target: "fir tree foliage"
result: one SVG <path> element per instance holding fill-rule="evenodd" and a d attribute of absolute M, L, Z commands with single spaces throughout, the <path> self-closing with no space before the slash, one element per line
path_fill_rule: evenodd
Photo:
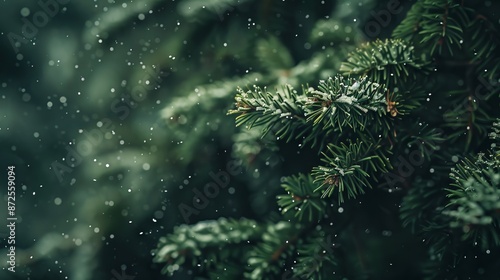
<path fill-rule="evenodd" d="M 236 118 L 237 126 L 245 125 L 249 128 L 261 125 L 264 136 L 274 129 L 274 133 L 277 137 L 288 140 L 299 139 L 305 144 L 312 143 L 313 147 L 319 144 L 320 147 L 324 146 L 326 137 L 340 138 L 344 129 L 355 132 L 364 130 L 370 121 L 375 122 L 376 127 L 390 128 L 390 120 L 384 117 L 389 111 L 386 96 L 386 88 L 376 83 L 369 82 L 365 76 L 359 79 L 348 78 L 339 75 L 329 78 L 325 81 L 321 81 L 317 89 L 311 87 L 303 88 L 301 94 L 288 84 L 283 90 L 272 93 L 257 86 L 252 90 L 245 91 L 239 88 L 236 98 L 236 109 L 230 110 L 228 114 L 239 114 Z"/>
<path fill-rule="evenodd" d="M 416 56 L 414 47 L 401 39 L 387 39 L 383 41 L 379 39 L 375 41 L 367 43 L 350 54 L 348 60 L 341 65 L 340 71 L 350 75 L 354 74 L 358 75 L 363 74 L 368 76 L 370 81 L 387 81 L 388 84 L 404 84 L 416 79 L 416 74 L 425 74 L 429 69 L 427 62 Z"/>
<path fill-rule="evenodd" d="M 311 176 L 303 174 L 284 177 L 282 187 L 288 193 L 283 195 L 278 195 L 278 204 L 282 210 L 283 215 L 287 215 L 287 213 L 293 213 L 293 215 L 288 215 L 295 218 L 299 221 L 309 221 L 309 222 L 322 219 L 328 208 L 326 201 L 320 197 L 320 193 L 315 191 L 315 185 Z M 316 184 L 318 188 L 319 184 Z"/>
<path fill-rule="evenodd" d="M 304 98 L 293 93 L 295 91 L 293 87 L 287 86 L 280 92 L 278 92 L 274 95 L 259 87 L 255 86 L 253 91 L 245 91 L 238 89 L 239 94 L 236 98 L 237 109 L 229 111 L 229 113 L 240 113 L 236 121 L 237 126 L 247 123 L 248 128 L 265 124 L 262 133 L 263 137 L 275 127 L 279 128 L 276 134 L 278 137 L 291 139 L 295 137 L 300 137 L 303 133 L 307 132 L 305 124 L 304 109 L 298 103 L 298 98 Z"/>
<path fill-rule="evenodd" d="M 265 230 L 254 221 L 245 219 L 235 220 L 222 218 L 216 221 L 208 221 L 200 223 L 195 226 L 182 225 L 176 228 L 172 234 L 160 239 L 161 249 L 155 252 L 155 261 L 168 263 L 163 272 L 171 274 L 180 268 L 180 266 L 190 262 L 193 266 L 208 267 L 220 266 L 220 262 L 231 262 L 241 254 L 244 254 L 245 249 L 233 245 L 240 245 L 246 243 L 246 246 L 250 246 L 251 240 L 258 240 Z M 226 246 L 232 246 L 234 250 L 221 250 Z"/>
<path fill-rule="evenodd" d="M 453 168 L 450 177 L 453 182 L 451 188 L 447 189 L 450 201 L 444 214 L 452 217 L 451 227 L 457 228 L 463 228 L 464 233 L 462 238 L 476 243 L 480 243 L 481 247 L 486 250 L 491 246 L 500 246 L 500 237 L 497 230 L 500 225 L 500 160 L 498 146 L 499 142 L 497 137 L 498 129 L 498 122 L 494 122 L 493 131 L 490 136 L 493 140 L 497 140 L 493 145 L 494 149 L 487 153 L 480 153 L 474 158 L 467 158 Z"/>
<path fill-rule="evenodd" d="M 322 197 L 331 196 L 333 192 L 337 189 L 339 202 L 344 202 L 344 193 L 346 192 L 348 198 L 355 198 L 359 195 L 364 193 L 364 189 L 372 186 L 368 178 L 373 177 L 378 172 L 387 172 L 390 167 L 390 163 L 387 157 L 384 153 L 384 149 L 377 143 L 371 145 L 359 140 L 355 142 L 346 144 L 342 143 L 337 146 L 333 145 L 329 145 L 326 152 L 321 160 L 327 166 L 320 166 L 313 168 L 312 173 L 316 181 L 322 182 L 321 186 L 316 190 L 326 187 L 322 194 Z M 386 149 L 385 153 L 390 153 Z"/>
<path fill-rule="evenodd" d="M 265 150 L 258 145 L 270 145 L 274 154 L 292 146 L 297 153 L 311 153 L 311 167 L 305 164 L 298 174 L 282 176 L 278 205 L 281 215 L 254 221 L 257 229 L 236 242 L 247 250 L 241 263 L 220 261 L 208 275 L 215 276 L 214 271 L 221 271 L 219 265 L 228 266 L 228 271 L 244 271 L 242 275 L 222 277 L 218 279 L 314 279 L 399 279 L 410 275 L 418 279 L 497 279 L 500 256 L 500 174 L 498 103 L 500 99 L 496 85 L 500 76 L 498 65 L 490 63 L 499 59 L 496 34 L 498 26 L 485 6 L 491 5 L 490 1 L 482 1 L 483 7 L 471 1 L 437 0 L 418 0 L 410 9 L 405 18 L 393 31 L 393 38 L 361 44 L 357 47 L 338 45 L 342 49 L 349 49 L 349 53 L 327 77 L 305 79 L 301 90 L 296 89 L 299 85 L 264 83 L 266 77 L 252 85 L 245 83 L 235 89 L 235 106 L 227 112 L 235 116 L 241 142 L 235 145 L 241 151 L 249 142 L 253 151 Z M 357 235 L 368 230 L 371 220 L 390 224 L 391 230 L 400 235 L 416 252 L 405 268 L 392 274 L 386 269 L 377 270 L 376 260 L 387 257 L 385 250 L 366 249 L 381 240 L 360 242 Z M 259 54 L 263 69 L 290 69 L 293 64 L 293 52 L 284 52 L 280 55 Z M 179 254 L 179 241 L 170 236 L 159 244 L 156 253 L 168 251 L 170 257 L 156 258 L 158 262 L 186 264 Z M 337 29 L 325 27 L 332 21 L 322 19 L 313 30 L 311 37 L 321 42 L 320 35 Z M 284 44 L 273 39 L 257 43 L 262 52 L 284 48 Z M 249 222 L 232 220 L 235 229 Z M 321 245 L 324 240 L 336 244 L 326 248 Z M 217 254 L 230 254 L 229 248 L 222 248 Z M 204 257 L 217 261 L 221 257 Z M 195 228 L 199 225 L 190 225 L 182 228 Z M 221 220 L 209 223 L 226 223 Z"/>
<path fill-rule="evenodd" d="M 437 52 L 441 54 L 444 47 L 452 55 L 454 48 L 460 48 L 463 42 L 464 28 L 468 20 L 467 9 L 457 1 L 453 0 L 428 0 L 426 1 L 420 1 L 413 5 L 406 19 L 393 32 L 394 37 L 412 40 L 417 40 L 421 44 L 427 44 L 430 49 L 430 54 L 433 55 Z"/>
<path fill-rule="evenodd" d="M 387 90 L 379 84 L 370 82 L 367 77 L 363 77 L 358 80 L 350 78 L 346 79 L 341 76 L 337 76 L 326 81 L 321 81 L 317 89 L 310 87 L 307 90 L 308 98 L 305 104 L 306 113 L 308 117 L 307 120 L 314 126 L 320 125 L 322 130 L 333 130 L 337 129 L 341 131 L 346 127 L 350 128 L 355 132 L 365 129 L 368 123 L 387 113 L 387 106 L 385 94 Z M 378 125 L 389 126 L 386 122 Z"/>

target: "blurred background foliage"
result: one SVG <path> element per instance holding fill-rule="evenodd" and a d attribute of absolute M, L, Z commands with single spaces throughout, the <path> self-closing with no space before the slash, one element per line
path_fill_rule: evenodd
<path fill-rule="evenodd" d="M 0 70 L 0 166 L 15 165 L 17 173 L 17 273 L 0 270 L 0 279 L 111 279 L 123 271 L 140 279 L 166 279 L 160 272 L 162 265 L 153 263 L 151 253 L 160 238 L 175 226 L 186 222 L 179 211 L 180 203 L 192 205 L 193 188 L 200 188 L 212 180 L 208 173 L 225 170 L 228 162 L 236 158 L 243 168 L 241 174 L 231 177 L 229 185 L 200 214 L 189 216 L 189 223 L 221 217 L 271 218 L 279 213 L 276 201 L 281 178 L 315 165 L 306 147 L 298 158 L 295 149 L 298 143 L 278 144 L 260 136 L 260 131 L 235 129 L 234 117 L 225 115 L 232 106 L 236 87 L 255 84 L 278 87 L 288 83 L 297 89 L 303 84 L 312 83 L 337 73 L 348 52 L 374 36 L 364 34 L 366 23 L 375 20 L 370 12 L 385 9 L 387 0 L 328 1 L 212 0 L 135 0 L 129 1 L 97 0 L 93 1 L 71 1 L 58 5 L 57 12 L 38 28 L 33 38 L 14 46 L 9 39 L 11 33 L 22 35 L 23 27 L 42 7 L 35 1 L 5 1 L 0 4 L 1 63 Z M 380 28 L 379 39 L 388 37 L 410 7 L 413 1 L 400 1 L 403 12 L 393 15 L 387 27 Z M 182 270 L 170 279 L 191 279 L 192 272 Z M 372 242 L 373 250 L 382 250 L 384 242 Z M 408 268 L 394 265 L 394 276 Z M 6 206 L 6 187 L 1 187 L 0 192 Z M 423 253 L 417 249 L 407 258 L 413 258 Z M 2 239 L 8 235 L 5 226 L 0 232 Z M 0 257 L 4 266 L 5 250 Z"/>

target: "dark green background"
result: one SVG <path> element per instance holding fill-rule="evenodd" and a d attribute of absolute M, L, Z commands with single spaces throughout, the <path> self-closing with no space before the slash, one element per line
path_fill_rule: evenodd
<path fill-rule="evenodd" d="M 196 9 L 204 1 L 72 1 L 59 6 L 58 10 L 28 43 L 21 43 L 17 53 L 8 39 L 10 34 L 22 35 L 24 7 L 31 11 L 25 18 L 32 22 L 33 15 L 43 9 L 34 1 L 10 1 L 0 3 L 0 51 L 0 157 L 2 208 L 0 220 L 5 221 L 6 195 L 6 167 L 16 165 L 16 214 L 18 218 L 16 241 L 18 267 L 15 273 L 0 270 L 0 279 L 110 279 L 123 272 L 138 279 L 167 279 L 160 274 L 161 265 L 152 263 L 151 250 L 155 248 L 159 237 L 171 232 L 173 226 L 184 223 L 178 207 L 181 203 L 192 204 L 192 187 L 200 188 L 211 181 L 209 173 L 224 170 L 227 162 L 234 159 L 234 116 L 225 116 L 233 101 L 226 96 L 198 102 L 178 97 L 195 95 L 197 91 L 213 93 L 223 86 L 217 81 L 223 81 L 227 91 L 246 84 L 230 84 L 228 79 L 259 72 L 275 75 L 256 54 L 259 39 L 276 38 L 290 51 L 293 66 L 310 59 L 325 47 L 337 50 L 332 58 L 311 74 L 278 75 L 271 85 L 308 83 L 335 73 L 345 54 L 340 51 L 374 38 L 363 33 L 366 23 L 375 21 L 370 11 L 384 11 L 388 1 L 256 1 L 221 1 L 210 9 Z M 305 156 L 287 153 L 285 146 L 283 156 L 261 158 L 264 169 L 245 169 L 198 215 L 191 216 L 190 223 L 223 216 L 261 219 L 278 213 L 275 199 L 281 176 L 293 174 L 316 164 Z M 398 235 L 382 236 L 382 227 L 375 226 L 371 234 L 378 236 L 368 246 L 374 250 L 394 250 L 394 265 L 389 267 L 390 259 L 370 264 L 383 274 L 396 277 L 412 269 L 398 264 L 398 260 L 418 258 L 423 253 L 411 244 L 388 248 L 387 244 L 397 244 Z M 310 44 L 310 32 L 318 19 L 337 18 L 341 29 L 323 41 Z M 403 12 L 391 16 L 387 27 L 383 27 L 378 37 L 387 38 L 412 4 L 401 0 Z M 75 158 L 74 167 L 68 167 L 68 150 L 78 149 L 75 143 L 91 143 L 88 154 Z M 60 181 L 53 170 L 55 162 L 68 168 Z M 144 93 L 144 99 L 134 103 L 129 101 L 133 93 Z M 190 279 L 191 272 L 182 270 L 175 279 Z M 368 221 L 367 224 L 390 224 L 395 221 Z M 8 235 L 5 227 L 0 227 L 0 237 Z M 2 249 L 0 258 L 3 266 L 6 251 Z M 266 190 L 263 183 L 277 187 Z M 144 85 L 146 76 L 152 86 Z"/>

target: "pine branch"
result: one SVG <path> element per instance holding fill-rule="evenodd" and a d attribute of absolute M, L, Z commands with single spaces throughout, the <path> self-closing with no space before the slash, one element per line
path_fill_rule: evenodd
<path fill-rule="evenodd" d="M 296 176 L 286 177 L 283 182 L 282 186 L 288 194 L 278 196 L 278 204 L 281 208 L 282 214 L 286 217 L 291 216 L 302 222 L 303 221 L 311 222 L 321 220 L 327 212 L 327 201 L 320 197 L 320 193 L 314 191 L 320 185 L 313 183 L 312 177 L 304 174 L 300 174 Z"/>
<path fill-rule="evenodd" d="M 314 232 L 302 244 L 298 245 L 296 263 L 293 267 L 293 275 L 298 279 L 315 279 L 319 280 L 326 279 L 331 279 L 332 275 L 336 277 L 342 278 L 341 267 L 338 258 L 335 254 L 336 245 L 332 239 L 332 235 L 326 236 L 326 237 Z"/>
<path fill-rule="evenodd" d="M 428 63 L 419 58 L 415 54 L 414 47 L 400 39 L 389 39 L 384 41 L 378 40 L 364 44 L 349 55 L 347 62 L 343 63 L 339 70 L 346 75 L 367 75 L 370 81 L 385 85 L 391 87 L 396 85 L 408 83 L 417 78 L 417 73 L 427 73 L 429 69 Z"/>
<path fill-rule="evenodd" d="M 376 180 L 377 176 L 376 172 L 380 172 L 385 173 L 392 168 L 387 156 L 390 152 L 377 143 L 369 143 L 358 140 L 354 143 L 346 144 L 342 143 L 338 146 L 331 144 L 328 147 L 328 152 L 323 154 L 322 162 L 326 165 L 313 168 L 312 174 L 314 178 L 314 182 L 322 182 L 318 190 L 322 189 L 322 197 L 330 197 L 337 188 L 338 196 L 339 203 L 344 202 L 344 193 L 347 192 L 347 198 L 354 198 L 365 192 L 364 188 L 373 188 L 369 178 Z"/>
<path fill-rule="evenodd" d="M 201 269 L 205 270 L 213 266 L 219 262 L 231 261 L 233 255 L 245 252 L 245 248 L 240 245 L 248 246 L 252 242 L 260 239 L 264 229 L 254 221 L 245 219 L 236 220 L 222 218 L 216 221 L 204 221 L 192 226 L 186 225 L 182 225 L 175 228 L 173 233 L 161 238 L 157 249 L 153 251 L 154 257 L 154 261 L 158 263 L 167 263 L 162 272 L 171 275 L 183 265 L 190 263 L 195 268 L 199 263 Z M 229 246 L 238 244 L 241 246 Z"/>
<path fill-rule="evenodd" d="M 434 1 L 425 3 L 426 13 L 423 20 L 420 25 L 422 29 L 418 34 L 423 36 L 420 42 L 425 44 L 429 41 L 432 45 L 430 53 L 432 56 L 437 49 L 440 55 L 441 54 L 443 46 L 447 46 L 450 54 L 453 54 L 452 44 L 453 45 L 460 49 L 463 36 L 463 22 L 467 23 L 467 16 L 458 4 L 454 4 L 452 0 L 442 0 L 440 1 Z M 453 16 L 454 15 L 460 18 L 457 19 Z"/>
<path fill-rule="evenodd" d="M 422 233 L 424 225 L 428 225 L 431 224 L 432 217 L 436 216 L 440 212 L 438 209 L 440 205 L 443 205 L 444 201 L 444 193 L 442 189 L 438 188 L 433 184 L 430 184 L 429 181 L 425 181 L 418 177 L 413 183 L 411 188 L 408 193 L 403 199 L 400 210 L 400 218 L 404 227 L 408 227 L 414 234 L 418 234 Z"/>
<path fill-rule="evenodd" d="M 490 126 L 491 116 L 487 115 L 490 113 L 483 106 L 479 106 L 479 101 L 473 96 L 468 96 L 466 106 L 456 106 L 442 115 L 447 122 L 443 125 L 451 128 L 455 131 L 447 136 L 449 140 L 456 141 L 465 134 L 466 135 L 465 146 L 465 150 L 468 150 L 471 145 L 473 140 L 478 139 L 476 140 L 484 139 Z M 451 92 L 451 95 L 457 95 L 463 91 L 458 91 L 456 92 Z"/>
<path fill-rule="evenodd" d="M 416 146 L 418 148 L 419 156 L 430 162 L 432 156 L 439 148 L 439 144 L 445 141 L 445 139 L 441 131 L 435 128 L 430 128 L 429 125 L 419 125 L 417 130 L 417 127 L 412 127 L 408 129 L 406 134 L 402 137 L 401 142 L 406 144 L 408 147 L 412 147 Z M 409 134 L 413 131 L 418 131 L 418 134 L 415 135 Z M 408 139 L 405 138 L 408 137 Z"/>
<path fill-rule="evenodd" d="M 477 70 L 477 74 L 487 80 L 495 80 L 500 74 L 500 56 L 498 55 L 500 48 L 500 32 L 493 22 L 485 16 L 480 14 L 475 14 L 473 19 L 470 23 L 468 27 L 472 33 L 470 42 L 471 42 L 470 48 L 472 51 L 472 60 L 478 64 Z"/>
<path fill-rule="evenodd" d="M 252 83 L 263 80 L 264 76 L 259 73 L 253 73 L 244 76 L 217 82 L 215 83 L 204 85 L 198 87 L 189 94 L 185 96 L 175 98 L 170 102 L 168 107 L 165 107 L 162 111 L 162 117 L 167 120 L 175 121 L 182 115 L 186 114 L 192 110 L 199 110 L 201 109 L 207 111 L 213 110 L 216 106 L 221 105 L 219 101 L 230 97 L 234 92 L 234 90 L 238 85 Z"/>
<path fill-rule="evenodd" d="M 464 229 L 463 239 L 470 239 L 476 242 L 480 242 L 484 249 L 500 245 L 500 160 L 494 152 L 487 155 L 480 153 L 475 161 L 467 159 L 453 169 L 450 176 L 454 183 L 447 190 L 450 201 L 444 214 L 454 218 L 451 227 L 460 227 Z"/>
<path fill-rule="evenodd" d="M 387 135 L 391 125 L 391 119 L 386 114 L 392 110 L 388 105 L 385 95 L 386 89 L 378 84 L 368 81 L 366 77 L 358 79 L 348 78 L 338 75 L 325 81 L 321 81 L 317 89 L 311 87 L 304 89 L 301 95 L 290 86 L 286 86 L 283 90 L 273 94 L 255 85 L 253 91 L 244 91 L 239 88 L 236 98 L 236 110 L 230 110 L 228 114 L 239 114 L 236 118 L 237 127 L 246 124 L 249 129 L 256 126 L 262 127 L 262 133 L 263 137 L 272 131 L 279 139 L 283 137 L 287 141 L 294 139 L 300 139 L 305 143 L 312 143 L 313 147 L 319 144 L 320 148 L 324 146 L 327 136 L 339 140 L 344 130 L 359 132 L 366 130 L 368 123 L 372 124 L 371 131 Z"/>
<path fill-rule="evenodd" d="M 453 54 L 453 48 L 461 49 L 464 36 L 464 29 L 469 23 L 469 17 L 466 9 L 455 0 L 421 0 L 412 6 L 406 18 L 393 32 L 393 37 L 407 39 L 415 44 L 422 44 L 429 48 L 430 55 L 433 56 L 436 52 L 441 54 L 445 45 L 450 54 Z"/>
<path fill-rule="evenodd" d="M 414 35 L 418 33 L 421 29 L 420 25 L 425 13 L 425 6 L 423 5 L 424 1 L 418 1 L 411 7 L 406 16 L 404 20 L 393 30 L 392 37 L 395 38 L 400 38 L 409 41 L 411 41 Z"/>
<path fill-rule="evenodd" d="M 315 126 L 319 126 L 324 130 L 330 130 L 332 134 L 336 131 L 340 132 L 346 128 L 351 128 L 354 132 L 363 131 L 369 123 L 374 124 L 383 129 L 387 129 L 391 126 L 388 119 L 383 117 L 387 112 L 388 107 L 385 95 L 386 89 L 379 84 L 368 81 L 367 77 L 363 77 L 359 79 L 347 78 L 338 75 L 333 78 L 330 78 L 326 81 L 321 81 L 318 90 L 311 88 L 307 89 L 308 100 L 305 102 L 307 121 Z"/>
<path fill-rule="evenodd" d="M 498 187 L 500 184 L 499 168 L 484 172 L 481 177 L 477 175 L 466 180 L 459 180 L 460 190 L 448 189 L 451 200 L 449 206 L 451 209 L 443 212 L 456 220 L 450 225 L 453 227 L 459 227 L 464 229 L 464 239 L 470 239 L 476 242 L 479 241 L 484 249 L 500 245 L 500 190 Z"/>
<path fill-rule="evenodd" d="M 279 138 L 284 138 L 288 141 L 298 138 L 310 132 L 311 127 L 307 125 L 304 115 L 305 113 L 300 101 L 305 96 L 299 95 L 289 84 L 281 90 L 273 94 L 259 87 L 255 86 L 253 91 L 244 91 L 240 88 L 237 89 L 238 93 L 236 97 L 236 109 L 228 111 L 228 114 L 239 114 L 236 118 L 236 125 L 239 126 L 246 124 L 248 128 L 262 126 L 262 137 L 268 134 L 272 129 L 276 128 L 275 135 Z"/>
<path fill-rule="evenodd" d="M 480 262 L 489 258 L 490 250 L 499 246 L 500 226 L 500 190 L 497 186 L 500 186 L 500 159 L 495 157 L 497 153 L 493 152 L 487 155 L 480 153 L 475 160 L 467 159 L 453 168 L 450 177 L 453 182 L 448 189 L 436 188 L 437 182 L 442 181 L 438 178 L 432 178 L 433 185 L 419 179 L 402 202 L 401 217 L 404 226 L 410 226 L 413 231 L 422 237 L 429 249 L 429 260 L 425 263 L 424 272 L 427 279 L 442 279 L 451 275 L 476 278 L 480 277 L 493 278 L 484 276 L 475 275 L 474 271 L 462 270 L 465 268 L 478 266 L 469 260 Z M 495 123 L 492 128 L 494 132 L 490 135 L 493 140 L 497 140 L 496 134 L 500 125 Z M 471 254 L 477 257 L 469 258 Z M 448 194 L 445 198 L 443 191 Z M 445 200 L 449 203 L 444 206 Z"/>
<path fill-rule="evenodd" d="M 287 257 L 291 255 L 293 247 L 299 236 L 300 226 L 285 222 L 280 222 L 274 225 L 269 225 L 262 236 L 262 242 L 256 245 L 250 253 L 247 264 L 248 271 L 245 274 L 246 279 L 272 279 L 272 276 L 280 273 L 282 264 Z"/>

